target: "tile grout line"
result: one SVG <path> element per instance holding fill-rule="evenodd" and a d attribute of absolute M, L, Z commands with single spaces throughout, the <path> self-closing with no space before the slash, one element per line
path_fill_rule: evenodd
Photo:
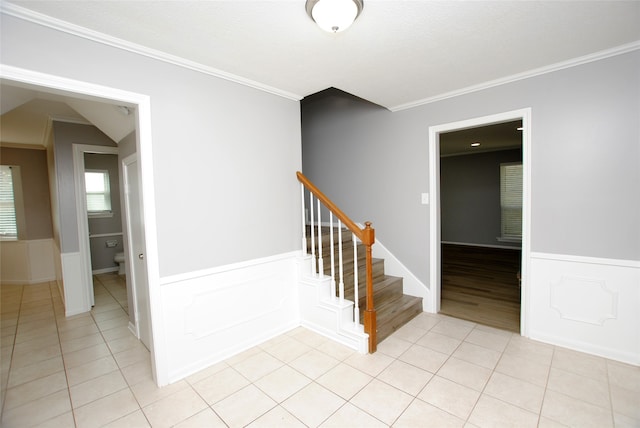
<path fill-rule="evenodd" d="M 11 345 L 11 350 L 9 366 L 7 373 L 6 387 L 4 390 L 4 395 L 2 404 L 2 408 L 0 410 L 0 422 L 4 416 L 4 412 L 6 403 L 6 397 L 9 390 L 9 382 L 11 378 L 12 369 L 14 364 L 13 357 L 15 350 L 19 324 L 20 316 L 22 308 L 22 304 L 24 296 L 24 286 L 22 283 L 20 286 L 20 300 L 18 306 L 18 312 L 16 316 L 16 320 L 13 341 Z"/>
<path fill-rule="evenodd" d="M 67 368 L 65 362 L 64 353 L 62 347 L 62 341 L 60 335 L 60 331 L 58 323 L 58 319 L 56 310 L 56 306 L 54 302 L 53 294 L 51 294 L 51 285 L 49 282 L 49 289 L 51 296 L 52 305 L 54 313 L 55 324 L 56 328 L 56 332 L 58 339 L 58 345 L 60 349 L 60 354 L 62 361 L 63 369 L 67 386 L 67 391 L 69 402 L 70 409 L 74 424 L 77 428 L 77 423 L 72 400 L 71 395 L 71 386 L 70 386 L 67 372 Z"/>
<path fill-rule="evenodd" d="M 126 387 L 107 395 L 93 401 L 94 402 L 98 400 L 115 394 L 126 389 L 129 390 L 139 408 L 125 415 L 123 415 L 108 423 L 111 423 L 129 416 L 139 410 L 151 428 L 152 425 L 143 409 L 142 405 L 132 390 L 132 385 L 127 380 L 122 370 L 123 369 L 117 361 L 114 353 L 104 335 L 103 332 L 94 316 L 94 312 L 90 310 L 90 315 L 92 318 L 105 345 L 109 351 L 110 356 L 112 357 L 118 368 L 117 370 L 125 381 Z M 118 304 L 128 316 L 128 312 L 124 310 L 122 306 L 96 274 L 94 277 L 94 289 L 96 279 L 104 289 Z"/>

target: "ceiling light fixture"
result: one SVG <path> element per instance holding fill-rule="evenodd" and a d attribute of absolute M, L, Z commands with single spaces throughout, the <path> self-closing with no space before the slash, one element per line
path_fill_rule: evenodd
<path fill-rule="evenodd" d="M 364 7 L 363 0 L 306 0 L 306 9 L 307 13 L 318 26 L 325 31 L 334 33 L 346 30 L 355 20 L 359 15 Z"/>
<path fill-rule="evenodd" d="M 473 142 L 475 143 L 471 143 L 471 147 L 478 147 L 482 144 L 479 142 Z"/>

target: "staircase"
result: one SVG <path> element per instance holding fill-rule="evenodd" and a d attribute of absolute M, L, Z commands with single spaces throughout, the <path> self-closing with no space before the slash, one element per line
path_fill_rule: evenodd
<path fill-rule="evenodd" d="M 377 338 L 379 343 L 412 319 L 422 311 L 422 298 L 407 295 L 403 295 L 403 278 L 385 275 L 384 260 L 374 258 L 372 262 L 373 278 L 374 300 L 377 318 Z M 343 297 L 354 302 L 354 251 L 352 233 L 347 229 L 342 229 L 343 279 L 345 293 Z M 357 246 L 358 282 L 358 305 L 360 309 L 360 323 L 363 323 L 364 311 L 366 304 L 366 280 L 365 247 L 359 242 Z M 323 273 L 327 276 L 331 276 L 331 239 L 329 227 L 321 227 L 322 245 Z M 338 251 L 339 251 L 338 231 L 334 228 L 334 246 L 335 274 L 336 282 L 339 281 Z M 311 255 L 311 240 L 307 239 L 307 252 Z M 315 253 L 318 257 L 318 243 L 316 238 L 316 246 Z M 306 236 L 310 236 L 311 231 L 308 226 Z M 319 260 L 316 260 L 316 269 L 318 269 Z M 316 236 L 318 231 L 314 231 Z"/>

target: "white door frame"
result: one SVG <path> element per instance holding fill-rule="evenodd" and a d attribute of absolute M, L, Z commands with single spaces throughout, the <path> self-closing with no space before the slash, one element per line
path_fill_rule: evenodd
<path fill-rule="evenodd" d="M 90 241 L 88 223 L 88 217 L 85 194 L 86 194 L 86 186 L 84 173 L 85 171 L 84 153 L 103 154 L 111 154 L 118 155 L 118 147 L 88 145 L 82 144 L 73 144 L 73 154 L 74 176 L 77 220 L 80 258 L 82 282 L 85 286 L 83 293 L 83 300 L 87 309 L 90 310 L 95 303 L 93 288 L 90 245 Z"/>
<path fill-rule="evenodd" d="M 530 246 L 531 192 L 531 108 L 517 110 L 429 127 L 429 184 L 431 194 L 430 215 L 430 280 L 429 307 L 435 313 L 439 312 L 441 299 L 441 227 L 440 186 L 440 148 L 439 139 L 440 133 L 472 128 L 516 120 L 522 120 L 523 192 L 522 227 L 521 306 L 521 335 L 529 336 L 528 322 L 530 311 L 530 294 L 528 289 L 529 281 Z"/>
<path fill-rule="evenodd" d="M 152 373 L 157 384 L 161 386 L 169 383 L 167 355 L 162 326 L 162 310 L 160 290 L 159 267 L 157 244 L 153 166 L 151 128 L 150 97 L 146 95 L 34 71 L 2 64 L 0 68 L 0 77 L 21 84 L 29 86 L 34 85 L 44 92 L 61 93 L 74 97 L 109 102 L 119 105 L 125 104 L 135 107 L 136 119 L 136 150 L 139 156 L 141 175 L 142 205 L 150 208 L 144 210 L 145 248 L 152 331 L 152 344 L 151 353 Z"/>

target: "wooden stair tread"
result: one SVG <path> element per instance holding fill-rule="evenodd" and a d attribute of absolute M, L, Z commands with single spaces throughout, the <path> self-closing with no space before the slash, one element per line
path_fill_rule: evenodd
<path fill-rule="evenodd" d="M 420 313 L 422 312 L 422 298 L 402 294 L 392 299 L 384 300 L 376 304 L 378 332 L 377 333 L 378 343 L 380 343 L 385 339 Z"/>
<path fill-rule="evenodd" d="M 374 297 L 374 306 L 376 311 L 377 327 L 377 339 L 379 343 L 423 311 L 421 298 L 403 294 L 402 278 L 384 274 L 384 259 L 374 258 L 372 262 L 372 269 Z M 345 299 L 354 300 L 354 264 L 353 259 L 354 250 L 351 230 L 342 229 L 343 276 Z M 364 246 L 359 242 L 357 246 L 358 288 L 358 303 L 360 310 L 360 322 L 364 324 L 364 313 L 366 309 L 366 252 Z M 325 275 L 331 275 L 331 239 L 329 227 L 321 226 L 321 233 L 323 269 Z M 338 250 L 339 243 L 337 239 L 338 235 L 337 228 L 333 226 L 336 281 L 339 281 Z M 307 226 L 307 251 L 311 254 L 311 228 Z M 318 244 L 317 227 L 314 227 L 314 241 L 317 250 Z"/>

